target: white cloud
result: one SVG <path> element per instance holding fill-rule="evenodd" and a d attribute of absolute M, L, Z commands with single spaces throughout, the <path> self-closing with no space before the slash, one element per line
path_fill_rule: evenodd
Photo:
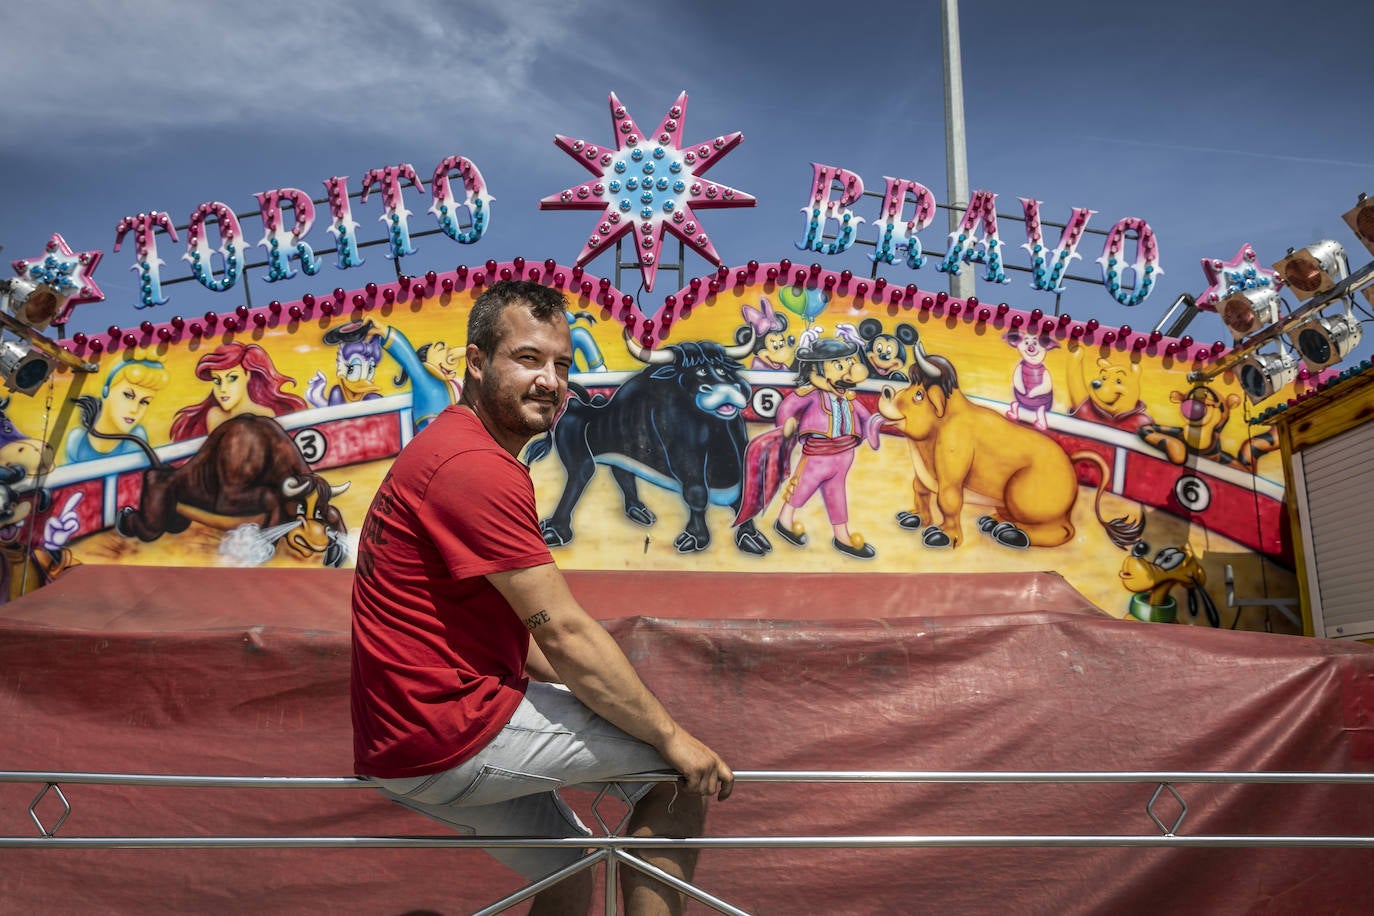
<path fill-rule="evenodd" d="M 231 4 L 165 0 L 51 0 L 25 18 L 10 16 L 8 33 L 31 52 L 0 55 L 0 85 L 6 86 L 5 113 L 32 126 L 30 131 L 0 135 L 0 145 L 80 141 L 81 133 L 135 137 L 165 129 L 262 124 L 290 125 L 301 130 L 348 125 L 373 131 L 451 132 L 456 121 L 471 133 L 498 122 L 511 129 L 543 124 L 557 107 L 533 84 L 532 69 L 554 46 L 575 47 L 579 5 L 559 2 L 480 3 L 426 0 L 381 4 L 350 0 L 245 0 Z"/>

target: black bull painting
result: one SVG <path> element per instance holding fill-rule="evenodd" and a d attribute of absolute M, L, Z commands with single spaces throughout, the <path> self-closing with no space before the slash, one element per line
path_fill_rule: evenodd
<path fill-rule="evenodd" d="M 744 459 L 748 436 L 743 411 L 750 401 L 751 387 L 740 375 L 740 359 L 751 351 L 752 339 L 730 348 L 708 341 L 689 341 L 651 352 L 626 336 L 627 349 L 646 366 L 609 397 L 591 395 L 580 385 L 572 384 L 567 409 L 550 434 L 531 444 L 526 454 L 527 462 L 539 461 L 555 446 L 568 478 L 553 514 L 541 523 L 544 539 L 551 546 L 564 546 L 573 540 L 572 513 L 599 465 L 607 465 L 623 496 L 625 517 L 645 527 L 655 524 L 656 516 L 638 497 L 638 480 L 678 493 L 688 508 L 688 523 L 673 543 L 680 554 L 703 550 L 711 543 L 705 512 L 710 505 L 739 509 L 743 493 Z M 749 520 L 734 528 L 735 544 L 746 554 L 761 555 L 772 550 L 770 542 Z"/>

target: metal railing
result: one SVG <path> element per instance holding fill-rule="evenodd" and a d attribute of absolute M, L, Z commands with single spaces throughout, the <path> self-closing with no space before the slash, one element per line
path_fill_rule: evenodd
<path fill-rule="evenodd" d="M 596 808 L 613 788 L 601 789 L 591 808 L 603 836 L 559 838 L 419 836 L 157 836 L 57 837 L 73 808 L 61 787 L 82 784 L 135 787 L 310 789 L 375 789 L 375 785 L 356 777 L 257 777 L 30 771 L 0 771 L 0 783 L 28 783 L 42 786 L 27 810 L 40 835 L 36 837 L 0 836 L 0 848 L 44 849 L 135 848 L 571 848 L 589 851 L 581 859 L 477 911 L 472 916 L 486 916 L 504 911 L 577 873 L 606 864 L 605 914 L 617 913 L 617 871 L 622 865 L 652 877 L 719 912 L 747 916 L 747 912 L 644 861 L 629 850 L 660 849 L 767 849 L 1033 847 L 1146 847 L 1150 848 L 1335 847 L 1374 848 L 1374 836 L 1179 834 L 1189 809 L 1178 784 L 1329 784 L 1374 786 L 1374 774 L 1314 772 L 1062 771 L 736 771 L 736 783 L 967 784 L 1140 784 L 1154 787 L 1144 807 L 1158 834 L 1094 834 L 737 836 L 672 838 L 623 836 L 619 833 L 629 821 L 629 811 L 614 825 L 607 824 Z M 64 810 L 52 827 L 44 825 L 36 809 L 51 791 Z M 674 782 L 674 775 L 642 774 L 623 778 L 621 782 Z M 1170 823 L 1156 808 L 1157 802 L 1168 796 L 1180 810 Z"/>

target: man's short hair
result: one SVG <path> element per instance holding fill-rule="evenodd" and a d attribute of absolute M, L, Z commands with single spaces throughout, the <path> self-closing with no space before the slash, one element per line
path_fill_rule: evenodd
<path fill-rule="evenodd" d="M 556 317 L 563 321 L 567 308 L 567 302 L 562 292 L 531 281 L 511 280 L 494 283 L 476 299 L 468 318 L 466 343 L 476 345 L 485 356 L 492 357 L 501 340 L 500 318 L 506 308 L 514 303 L 527 307 L 533 317 L 540 321 L 549 321 Z"/>

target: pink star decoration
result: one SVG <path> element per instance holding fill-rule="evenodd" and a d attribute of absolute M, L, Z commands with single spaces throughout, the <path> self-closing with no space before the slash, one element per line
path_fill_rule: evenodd
<path fill-rule="evenodd" d="M 54 233 L 50 238 L 42 255 L 29 259 L 18 259 L 11 263 L 17 275 L 49 287 L 64 297 L 64 302 L 53 323 L 60 324 L 66 323 L 75 304 L 104 300 L 104 295 L 91 276 L 104 253 L 99 250 L 74 252 L 60 234 Z"/>
<path fill-rule="evenodd" d="M 613 149 L 556 134 L 555 143 L 595 176 L 593 180 L 540 200 L 540 209 L 603 210 L 601 219 L 574 262 L 580 267 L 611 247 L 631 229 L 645 288 L 652 291 L 665 228 L 718 267 L 722 261 L 694 210 L 755 206 L 755 198 L 738 190 L 703 179 L 704 173 L 743 140 L 740 131 L 696 144 L 681 143 L 688 94 L 682 92 L 651 136 L 643 133 L 613 92 L 608 96 L 616 143 Z"/>
<path fill-rule="evenodd" d="M 1274 271 L 1258 265 L 1256 253 L 1249 244 L 1243 244 L 1231 261 L 1223 262 L 1218 259 L 1201 259 L 1201 265 L 1209 284 L 1208 288 L 1195 299 L 1198 308 L 1215 312 L 1218 305 L 1229 296 L 1240 290 L 1265 288 L 1282 289 L 1283 281 Z"/>

